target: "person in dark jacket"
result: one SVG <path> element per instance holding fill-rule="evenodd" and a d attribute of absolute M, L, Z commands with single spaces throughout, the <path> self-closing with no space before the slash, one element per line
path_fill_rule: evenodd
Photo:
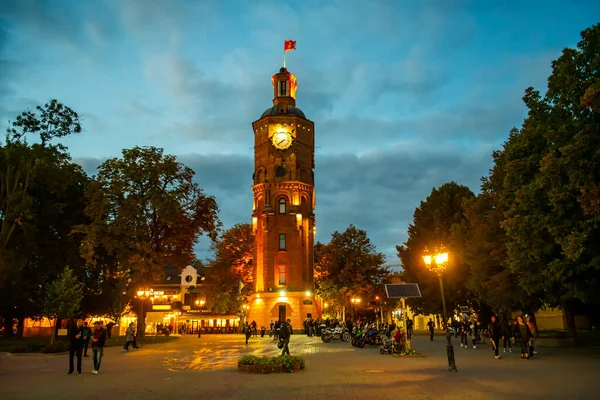
<path fill-rule="evenodd" d="M 69 330 L 69 340 L 70 344 L 69 351 L 69 369 L 68 374 L 72 374 L 74 371 L 74 357 L 77 356 L 77 369 L 78 373 L 81 373 L 82 367 L 82 354 L 84 341 L 83 336 L 83 320 L 78 319 L 76 323 L 72 320 L 70 321 Z"/>
<path fill-rule="evenodd" d="M 531 355 L 529 347 L 530 341 L 532 334 L 528 326 L 525 322 L 523 317 L 519 316 L 517 320 L 517 327 L 516 334 L 521 345 L 521 358 L 525 359 L 529 359 Z"/>
<path fill-rule="evenodd" d="M 501 335 L 502 335 L 500 326 L 496 318 L 496 316 L 492 316 L 490 324 L 488 326 L 488 333 L 494 349 L 496 359 L 500 358 L 499 352 L 500 340 Z"/>
<path fill-rule="evenodd" d="M 84 322 L 82 331 L 83 333 L 83 357 L 88 357 L 87 352 L 92 331 L 90 327 L 88 326 L 88 322 Z"/>
<path fill-rule="evenodd" d="M 512 342 L 511 338 L 513 337 L 511 324 L 509 320 L 505 319 L 501 325 L 501 331 L 503 343 L 503 350 L 506 354 L 507 350 L 507 346 L 509 352 L 512 352 Z"/>
<path fill-rule="evenodd" d="M 96 321 L 94 324 L 94 330 L 92 334 L 92 346 L 94 369 L 90 372 L 93 374 L 98 374 L 101 365 L 101 361 L 103 356 L 103 349 L 107 338 L 107 334 L 105 329 L 101 325 L 100 321 Z"/>

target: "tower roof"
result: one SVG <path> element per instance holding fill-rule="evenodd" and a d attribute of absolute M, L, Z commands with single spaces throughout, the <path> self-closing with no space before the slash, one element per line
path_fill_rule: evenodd
<path fill-rule="evenodd" d="M 303 111 L 295 106 L 290 105 L 286 105 L 280 104 L 282 105 L 276 105 L 267 109 L 261 116 L 261 118 L 268 116 L 285 115 L 295 115 L 300 117 L 304 119 L 307 119 Z"/>

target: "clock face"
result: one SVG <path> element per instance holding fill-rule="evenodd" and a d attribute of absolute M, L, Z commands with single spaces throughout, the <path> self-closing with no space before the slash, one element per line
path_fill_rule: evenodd
<path fill-rule="evenodd" d="M 290 147 L 293 139 L 290 133 L 286 131 L 281 130 L 281 131 L 274 132 L 276 133 L 272 136 L 272 143 L 274 147 L 280 150 L 284 150 Z"/>

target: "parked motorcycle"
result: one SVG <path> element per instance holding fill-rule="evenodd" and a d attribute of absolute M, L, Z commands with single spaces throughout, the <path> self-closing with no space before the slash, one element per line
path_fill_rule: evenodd
<path fill-rule="evenodd" d="M 351 342 L 352 337 L 348 329 L 342 326 L 338 326 L 334 328 L 327 328 L 322 325 L 321 336 L 322 341 L 328 343 L 332 340 L 341 340 L 344 342 Z"/>

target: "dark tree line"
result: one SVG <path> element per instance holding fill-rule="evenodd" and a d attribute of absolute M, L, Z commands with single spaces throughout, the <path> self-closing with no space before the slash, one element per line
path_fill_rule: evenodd
<path fill-rule="evenodd" d="M 596 309 L 600 302 L 597 292 L 600 275 L 600 23 L 584 31 L 576 49 L 565 49 L 560 57 L 552 63 L 552 70 L 545 95 L 531 87 L 526 90 L 523 99 L 529 114 L 520 128 L 514 128 L 501 149 L 493 153 L 494 165 L 488 176 L 482 178 L 481 193 L 476 196 L 467 188 L 451 182 L 437 189 L 416 209 L 407 242 L 397 248 L 405 269 L 405 280 L 421 282 L 425 298 L 411 301 L 420 312 L 439 312 L 441 306 L 439 289 L 432 273 L 426 270 L 422 258 L 425 248 L 442 245 L 449 249 L 451 256 L 447 273 L 449 305 L 482 304 L 499 313 L 510 311 L 533 312 L 543 305 L 563 308 L 570 331 L 576 335 L 574 316 L 579 308 Z"/>
<path fill-rule="evenodd" d="M 69 266 L 84 294 L 81 309 L 87 314 L 101 314 L 119 317 L 134 299 L 138 288 L 148 285 L 162 274 L 166 265 L 186 266 L 195 260 L 193 248 L 199 237 L 205 234 L 216 241 L 220 225 L 217 202 L 193 181 L 194 172 L 161 149 L 152 147 L 138 147 L 123 150 L 121 157 L 108 160 L 98 167 L 98 174 L 90 178 L 71 158 L 66 147 L 58 139 L 83 131 L 77 113 L 55 99 L 45 105 L 19 115 L 8 130 L 5 141 L 0 146 L 0 315 L 4 316 L 6 336 L 11 334 L 13 317 L 19 320 L 19 334 L 22 334 L 24 318 L 45 316 L 43 301 L 53 281 Z M 65 318 L 73 315 L 52 315 Z"/>

